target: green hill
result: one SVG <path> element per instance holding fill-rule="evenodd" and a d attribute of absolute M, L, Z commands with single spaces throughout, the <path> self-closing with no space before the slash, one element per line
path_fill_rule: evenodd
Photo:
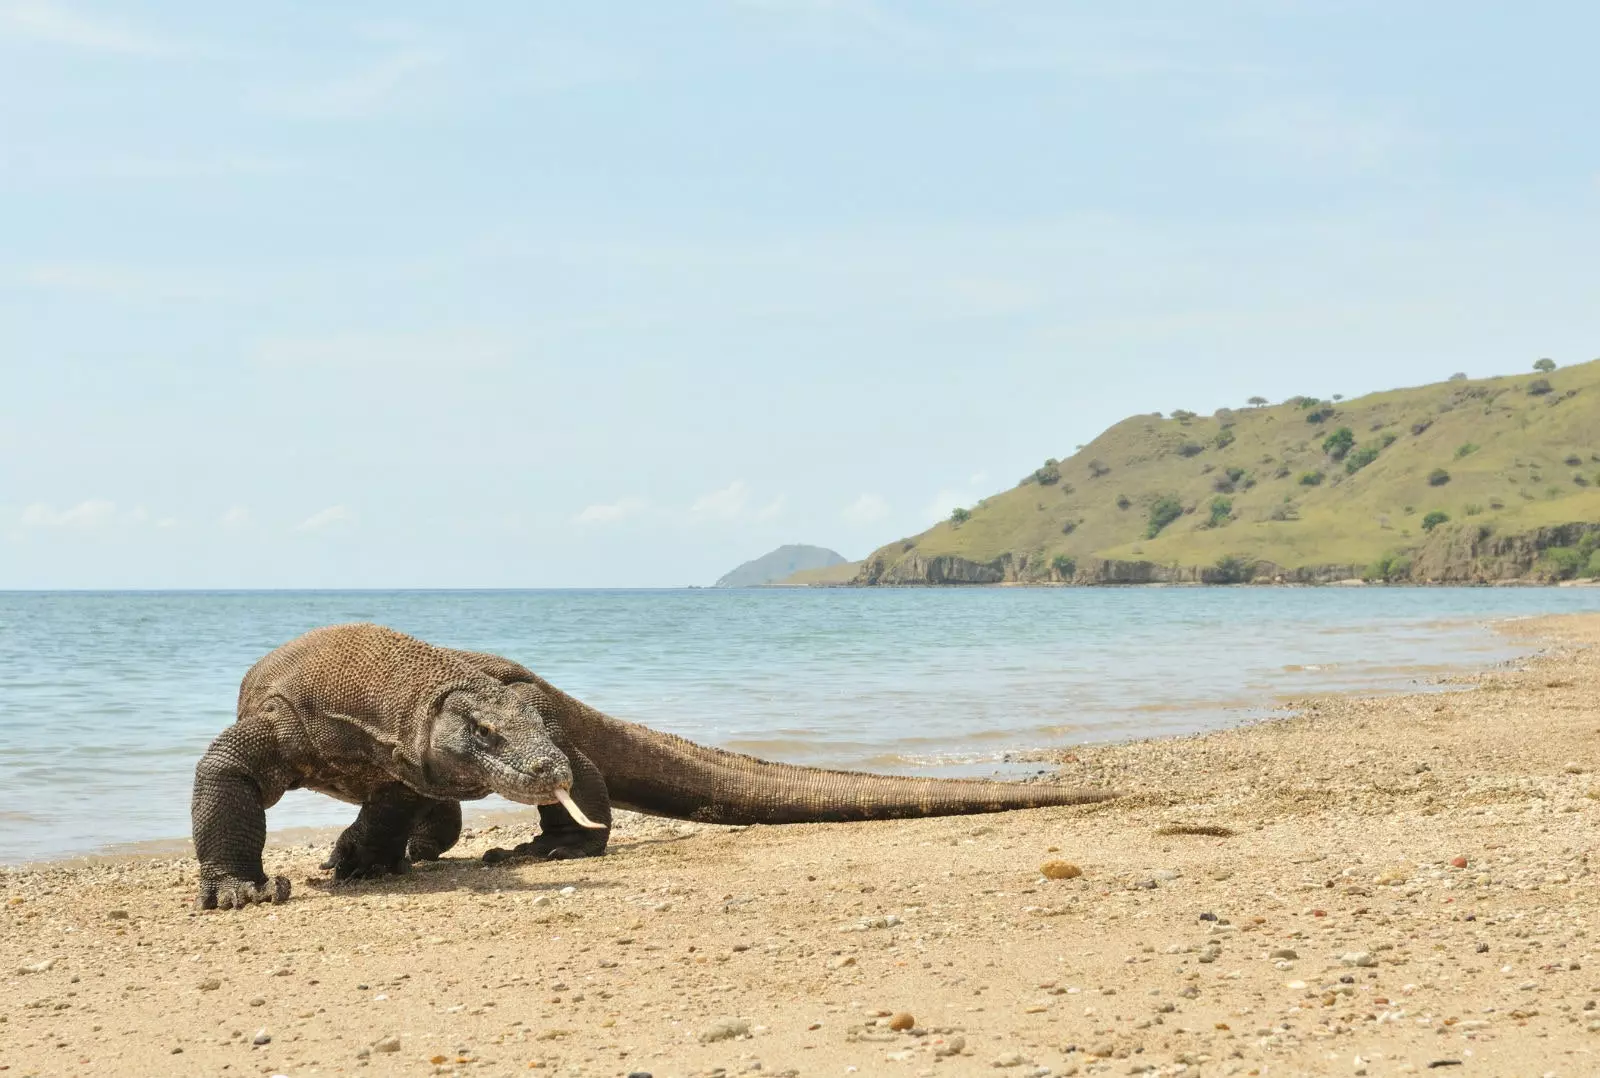
<path fill-rule="evenodd" d="M 861 568 L 862 562 L 842 562 L 835 565 L 798 571 L 782 579 L 773 582 L 773 586 L 801 587 L 806 586 L 838 586 L 851 583 Z"/>
<path fill-rule="evenodd" d="M 1341 401 L 1296 398 L 1278 405 L 1224 409 L 1207 418 L 1184 412 L 1128 417 L 1065 460 L 1049 460 L 1015 486 L 916 536 L 881 547 L 863 562 L 858 584 L 1042 582 L 1104 583 L 1172 581 L 1231 582 L 1255 579 L 1326 580 L 1354 577 L 1440 581 L 1551 580 L 1600 572 L 1600 364 L 1600 360 L 1563 369 L 1479 380 L 1461 379 Z"/>

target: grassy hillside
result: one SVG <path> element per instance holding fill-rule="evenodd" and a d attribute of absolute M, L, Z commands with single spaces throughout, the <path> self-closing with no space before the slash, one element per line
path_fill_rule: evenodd
<path fill-rule="evenodd" d="M 859 562 L 845 562 L 831 566 L 798 571 L 780 580 L 773 582 L 773 586 L 809 586 L 840 585 L 849 583 L 858 573 L 863 563 Z"/>
<path fill-rule="evenodd" d="M 1110 579 L 1108 563 L 1147 563 L 1167 568 L 1169 580 L 1222 564 L 1232 571 L 1261 561 L 1288 571 L 1342 566 L 1377 572 L 1453 542 L 1477 548 L 1492 538 L 1575 522 L 1600 523 L 1600 361 L 1553 371 L 1478 380 L 1461 379 L 1336 402 L 1301 398 L 1271 406 L 1223 409 L 1211 417 L 1142 415 L 1124 419 L 1067 459 L 1047 462 L 1015 486 L 912 538 L 887 545 L 867 558 L 860 582 L 903 582 L 993 578 L 1028 580 Z"/>

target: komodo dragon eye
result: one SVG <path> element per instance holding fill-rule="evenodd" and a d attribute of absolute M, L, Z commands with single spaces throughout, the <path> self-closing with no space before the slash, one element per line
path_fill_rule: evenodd
<path fill-rule="evenodd" d="M 498 733 L 475 718 L 469 718 L 471 734 L 476 744 L 485 749 L 492 749 L 498 746 L 502 739 Z"/>

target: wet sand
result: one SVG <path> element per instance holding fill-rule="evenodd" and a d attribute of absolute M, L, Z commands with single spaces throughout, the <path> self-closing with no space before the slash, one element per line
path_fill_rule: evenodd
<path fill-rule="evenodd" d="M 446 859 L 401 879 L 334 887 L 318 869 L 329 835 L 271 845 L 267 868 L 295 881 L 287 906 L 195 914 L 195 864 L 182 856 L 105 859 L 0 872 L 0 1074 L 10 1075 L 623 1074 L 992 1075 L 1090 1074 L 1583 1075 L 1600 1074 L 1600 963 L 1591 934 L 1600 904 L 1592 869 L 1600 796 L 1600 616 L 1511 622 L 1505 629 L 1544 651 L 1518 667 L 1466 678 L 1471 691 L 1305 701 L 1295 716 L 1202 736 L 1081 750 L 1059 761 L 1062 782 L 1115 786 L 1129 795 L 1109 805 L 906 822 L 734 829 L 625 817 L 604 860 L 480 866 L 473 855 L 523 838 L 531 822 L 520 814 L 480 828 Z M 1055 860 L 1078 867 L 1077 878 L 1044 879 L 1040 867 Z"/>

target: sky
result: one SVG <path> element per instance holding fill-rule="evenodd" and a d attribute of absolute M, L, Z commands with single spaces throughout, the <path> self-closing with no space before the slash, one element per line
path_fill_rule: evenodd
<path fill-rule="evenodd" d="M 783 542 L 818 543 L 855 559 L 1004 487 L 1131 413 L 1238 406 L 1248 398 L 1360 392 L 1600 356 L 1600 142 L 1594 136 L 1600 6 L 1581 3 L 1178 2 L 1117 5 L 1049 0 L 684 0 L 680 3 L 234 4 L 0 0 L 0 588 L 647 587 L 701 584 Z"/>

